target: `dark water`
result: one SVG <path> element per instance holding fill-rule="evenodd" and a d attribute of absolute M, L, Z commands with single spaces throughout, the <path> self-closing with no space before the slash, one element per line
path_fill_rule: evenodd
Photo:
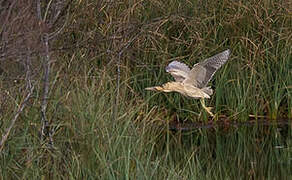
<path fill-rule="evenodd" d="M 263 126 L 280 127 L 292 127 L 292 119 L 250 119 L 243 122 L 239 122 L 234 120 L 222 119 L 220 119 L 215 121 L 213 120 L 206 122 L 183 123 L 174 121 L 169 123 L 169 129 L 172 130 L 183 131 L 187 131 L 199 129 L 211 129 L 224 128 L 222 129 L 231 128 L 237 128 L 250 126 L 251 127 Z"/>

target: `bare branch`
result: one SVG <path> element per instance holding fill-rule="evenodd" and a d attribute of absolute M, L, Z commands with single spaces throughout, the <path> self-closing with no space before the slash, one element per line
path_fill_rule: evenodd
<path fill-rule="evenodd" d="M 67 1 L 67 3 L 66 5 L 64 1 L 61 1 L 57 2 L 55 6 L 57 7 L 54 8 L 56 12 L 55 13 L 55 14 L 51 20 L 50 25 L 51 27 L 54 26 L 54 25 L 62 15 L 65 11 L 69 9 L 69 5 L 74 1 Z M 68 13 L 69 15 L 69 10 Z"/>
<path fill-rule="evenodd" d="M 49 139 L 49 145 L 53 145 L 53 141 L 52 137 L 54 132 L 50 125 L 51 122 L 47 119 L 47 110 L 50 87 L 50 72 L 52 61 L 50 55 L 53 51 L 50 46 L 53 42 L 54 38 L 61 33 L 65 27 L 69 18 L 69 14 L 66 18 L 66 10 L 69 10 L 69 5 L 73 2 L 66 0 L 52 0 L 44 1 L 38 0 L 22 1 L 12 0 L 4 4 L 0 11 L 0 22 L 2 22 L 0 30 L 0 61 L 8 64 L 13 61 L 14 62 L 21 65 L 22 69 L 20 74 L 21 78 L 26 80 L 26 90 L 29 91 L 33 88 L 32 82 L 34 74 L 41 69 L 40 63 L 38 60 L 40 56 L 43 56 L 42 61 L 43 77 L 43 90 L 41 100 L 41 116 L 40 120 L 41 126 L 40 132 L 41 136 L 41 140 Z M 23 109 L 25 105 L 22 105 L 16 114 L 9 129 L 5 135 L 3 135 L 3 142 L 4 142 L 17 118 Z M 57 23 L 61 19 L 64 23 Z"/>
<path fill-rule="evenodd" d="M 120 92 L 119 94 L 120 88 L 120 72 L 121 74 L 120 70 L 121 60 L 122 55 L 125 51 L 132 43 L 140 34 L 139 32 L 137 35 L 136 35 L 132 38 L 122 47 L 118 53 L 117 64 L 117 82 L 116 80 L 117 86 L 117 91 L 115 101 L 114 105 L 115 103 L 113 114 L 113 118 L 116 119 L 117 119 L 118 108 L 119 104 L 119 96 Z"/>
<path fill-rule="evenodd" d="M 43 63 L 44 72 L 43 81 L 43 94 L 41 106 L 41 114 L 42 118 L 41 120 L 42 124 L 41 133 L 41 140 L 44 140 L 45 137 L 49 137 L 50 138 L 49 143 L 51 145 L 53 145 L 53 142 L 49 126 L 49 123 L 46 117 L 46 112 L 48 101 L 49 91 L 50 83 L 49 85 L 50 67 L 50 63 L 49 44 L 49 38 L 47 33 L 45 33 L 43 38 L 43 42 L 45 47 L 45 55 Z"/>
<path fill-rule="evenodd" d="M 9 7 L 9 9 L 6 16 L 4 23 L 2 25 L 2 32 L 0 32 L 1 35 L 3 31 L 4 33 L 5 25 L 6 25 L 11 14 L 13 8 L 17 0 L 14 0 Z"/>
<path fill-rule="evenodd" d="M 42 20 L 41 11 L 41 5 L 40 0 L 37 0 L 37 16 L 39 20 Z"/>
<path fill-rule="evenodd" d="M 31 97 L 33 93 L 34 87 L 34 85 L 32 85 L 28 93 L 19 107 L 12 120 L 9 126 L 6 130 L 6 131 L 2 137 L 1 141 L 0 142 L 0 152 L 2 152 L 2 150 L 6 141 L 7 141 L 7 139 L 11 131 L 11 130 L 16 122 L 19 116 L 22 112 L 26 106 L 27 103 Z"/>
<path fill-rule="evenodd" d="M 69 18 L 69 11 L 68 11 L 66 19 L 63 25 L 61 26 L 63 27 L 61 27 L 56 31 L 52 33 L 51 34 L 49 38 L 50 39 L 56 38 L 54 37 L 56 36 L 62 32 L 66 25 L 66 23 Z"/>

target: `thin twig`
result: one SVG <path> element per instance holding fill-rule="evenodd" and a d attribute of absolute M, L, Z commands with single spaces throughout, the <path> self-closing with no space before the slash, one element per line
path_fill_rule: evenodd
<path fill-rule="evenodd" d="M 49 89 L 50 83 L 49 85 L 50 66 L 49 44 L 49 38 L 47 33 L 45 33 L 43 37 L 43 41 L 45 48 L 45 55 L 43 65 L 44 70 L 43 83 L 43 94 L 41 106 L 41 114 L 42 118 L 41 120 L 42 124 L 41 133 L 41 139 L 43 142 L 44 138 L 45 137 L 49 137 L 49 144 L 52 145 L 53 145 L 53 143 L 52 134 L 51 134 L 48 121 L 46 117 L 47 104 L 48 104 Z"/>
<path fill-rule="evenodd" d="M 32 67 L 31 58 L 31 50 L 28 46 L 27 50 L 27 54 L 25 63 L 26 73 L 26 78 L 25 76 L 26 84 L 26 90 L 30 90 L 32 87 L 32 76 L 31 65 Z"/>
<path fill-rule="evenodd" d="M 63 27 L 61 27 L 57 30 L 55 32 L 51 33 L 49 39 L 51 39 L 55 38 L 55 36 L 59 35 L 63 30 L 65 28 L 67 20 L 69 19 L 69 8 L 67 14 L 64 24 L 61 26 Z"/>
<path fill-rule="evenodd" d="M 0 36 L 4 31 L 6 26 L 8 21 L 9 21 L 10 16 L 14 7 L 16 2 L 18 1 L 16 0 L 14 0 L 9 7 L 9 10 L 8 11 L 4 22 L 1 23 L 4 23 L 0 26 L 2 26 L 0 33 Z"/>
<path fill-rule="evenodd" d="M 56 7 L 54 9 L 57 11 L 49 24 L 50 27 L 53 27 L 56 22 L 57 24 L 57 21 L 61 18 L 64 11 L 67 10 L 68 14 L 69 17 L 69 9 L 71 8 L 69 8 L 73 1 L 67 1 L 65 5 L 65 2 L 61 1 L 59 1 L 58 3 L 57 1 Z"/>
<path fill-rule="evenodd" d="M 31 51 L 29 47 L 27 49 L 27 53 L 25 62 L 26 72 L 26 78 L 25 76 L 26 82 L 26 89 L 28 92 L 28 93 L 24 100 L 19 107 L 14 117 L 11 122 L 10 126 L 9 126 L 4 134 L 3 136 L 2 134 L 2 139 L 0 143 L 0 152 L 1 152 L 8 137 L 11 131 L 11 130 L 19 116 L 24 109 L 26 105 L 26 104 L 32 95 L 34 89 L 34 85 L 32 84 L 32 80 L 31 63 L 31 56 L 30 51 Z"/>
<path fill-rule="evenodd" d="M 40 21 L 42 19 L 41 10 L 41 5 L 40 0 L 37 0 L 37 16 Z"/>
<path fill-rule="evenodd" d="M 33 93 L 34 87 L 34 85 L 32 85 L 29 91 L 29 92 L 26 96 L 24 100 L 19 107 L 11 122 L 9 126 L 6 130 L 6 131 L 2 137 L 0 144 L 0 152 L 2 152 L 2 150 L 7 139 L 10 133 L 12 128 L 17 120 L 19 116 L 22 112 L 26 106 L 26 104 L 31 97 Z"/>
<path fill-rule="evenodd" d="M 117 118 L 119 102 L 120 86 L 120 76 L 121 70 L 120 72 L 121 59 L 122 55 L 125 51 L 132 43 L 140 34 L 139 32 L 138 34 L 127 42 L 125 46 L 122 47 L 118 53 L 117 64 L 117 82 L 116 80 L 117 86 L 117 90 L 114 106 L 114 108 L 113 117 L 115 121 Z"/>

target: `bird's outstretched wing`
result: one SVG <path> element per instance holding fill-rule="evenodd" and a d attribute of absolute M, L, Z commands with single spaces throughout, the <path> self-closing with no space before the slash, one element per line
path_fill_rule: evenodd
<path fill-rule="evenodd" d="M 184 81 L 187 78 L 190 71 L 190 68 L 185 64 L 177 61 L 173 61 L 165 68 L 166 72 L 170 73 L 175 79 L 175 81 L 180 82 Z"/>
<path fill-rule="evenodd" d="M 230 54 L 230 50 L 228 49 L 216 55 L 209 58 L 208 58 L 202 62 L 195 64 L 191 71 L 190 72 L 188 78 L 185 79 L 184 83 L 192 84 L 196 87 L 200 88 L 204 88 L 212 78 L 216 71 L 224 64 L 225 64 L 228 59 Z"/>

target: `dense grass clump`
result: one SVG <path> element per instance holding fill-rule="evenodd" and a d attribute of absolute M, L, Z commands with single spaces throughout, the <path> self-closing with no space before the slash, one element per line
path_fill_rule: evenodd
<path fill-rule="evenodd" d="M 42 79 L 36 79 L 34 94 L 16 122 L 0 154 L 0 179 L 89 179 L 292 179 L 292 138 L 291 129 L 292 107 L 291 15 L 288 1 L 251 0 L 247 1 L 219 0 L 165 1 L 124 1 L 118 2 L 85 0 L 72 3 L 66 18 L 66 25 L 53 45 L 50 86 L 47 115 L 53 135 L 53 146 L 48 145 L 48 140 L 40 138 L 41 123 L 40 104 L 42 97 Z M 164 67 L 173 60 L 179 60 L 190 66 L 225 49 L 231 49 L 232 53 L 229 62 L 217 72 L 210 85 L 217 91 L 206 104 L 213 107 L 218 118 L 212 119 L 205 114 L 198 102 L 174 93 L 166 94 L 143 91 L 145 87 L 161 84 L 173 78 L 164 71 Z M 3 134 L 24 98 L 25 82 L 16 71 L 22 71 L 7 62 L 3 61 L 0 70 L 0 133 Z M 169 130 L 172 122 L 189 123 L 201 123 L 189 131 Z M 223 121 L 223 126 L 215 124 Z M 18 80 L 12 82 L 12 77 Z"/>

